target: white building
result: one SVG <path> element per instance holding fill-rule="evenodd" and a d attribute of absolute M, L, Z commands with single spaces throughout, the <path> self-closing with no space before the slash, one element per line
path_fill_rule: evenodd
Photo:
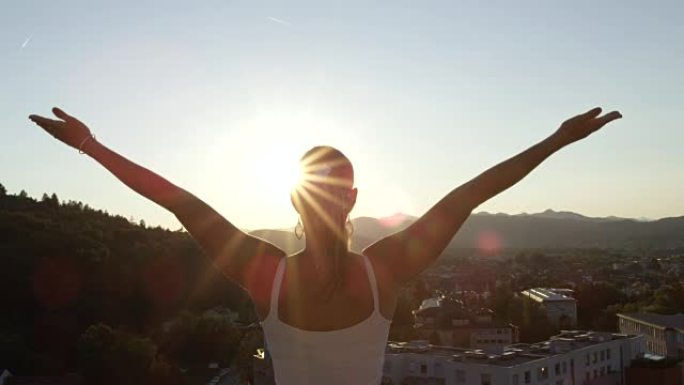
<path fill-rule="evenodd" d="M 500 352 L 506 346 L 518 341 L 518 329 L 514 325 L 496 318 L 493 311 L 483 308 L 475 310 L 466 308 L 460 301 L 455 301 L 440 297 L 427 299 L 423 301 L 419 309 L 413 311 L 415 321 L 414 326 L 418 338 L 425 339 L 431 343 L 437 345 L 459 346 L 474 349 L 482 349 L 488 352 Z"/>
<path fill-rule="evenodd" d="M 383 384 L 390 385 L 568 385 L 625 384 L 624 368 L 628 367 L 633 359 L 644 353 L 644 337 L 640 336 L 606 333 L 577 331 L 565 331 L 549 340 L 533 344 L 516 344 L 508 346 L 501 355 L 486 354 L 481 350 L 470 350 L 459 348 L 429 345 L 424 340 L 407 343 L 389 343 L 385 355 Z"/>
<path fill-rule="evenodd" d="M 622 314 L 617 314 L 619 320 L 618 325 L 621 333 L 639 334 L 645 336 L 646 351 L 651 354 L 671 358 L 675 358 L 680 359 L 684 358 L 684 314 L 667 315 L 650 313 L 626 313 Z"/>
<path fill-rule="evenodd" d="M 540 304 L 544 309 L 550 322 L 555 325 L 562 327 L 572 327 L 577 325 L 577 307 L 576 300 L 568 295 L 568 289 L 540 288 L 532 288 L 521 292 L 522 295 Z"/>

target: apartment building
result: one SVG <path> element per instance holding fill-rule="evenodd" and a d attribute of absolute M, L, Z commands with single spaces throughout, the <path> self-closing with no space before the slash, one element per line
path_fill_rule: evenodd
<path fill-rule="evenodd" d="M 633 359 L 644 353 L 644 336 L 578 331 L 565 331 L 549 340 L 533 344 L 514 344 L 505 348 L 501 354 L 488 354 L 482 350 L 430 345 L 425 341 L 389 343 L 385 354 L 383 385 L 571 385 L 626 384 L 624 370 Z"/>
<path fill-rule="evenodd" d="M 669 315 L 649 313 L 623 313 L 618 315 L 618 326 L 621 333 L 637 334 L 645 336 L 646 351 L 651 354 L 669 358 L 684 359 L 684 314 Z"/>
<path fill-rule="evenodd" d="M 414 327 L 420 339 L 424 339 L 435 345 L 457 346 L 480 349 L 490 352 L 500 351 L 507 345 L 518 342 L 518 330 L 516 326 L 502 320 L 497 319 L 493 311 L 484 308 L 476 309 L 470 309 L 465 307 L 462 302 L 442 297 L 425 299 L 419 309 L 413 311 L 414 317 Z"/>
<path fill-rule="evenodd" d="M 565 328 L 573 327 L 577 325 L 577 303 L 575 299 L 570 296 L 571 290 L 566 289 L 546 288 L 533 288 L 522 291 L 521 294 L 529 299 L 539 303 L 546 312 L 548 320 L 553 324 Z"/>

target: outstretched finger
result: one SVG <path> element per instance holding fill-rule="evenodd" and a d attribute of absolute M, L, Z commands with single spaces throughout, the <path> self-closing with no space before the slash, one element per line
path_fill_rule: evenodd
<path fill-rule="evenodd" d="M 596 119 L 596 121 L 598 125 L 598 127 L 601 127 L 614 120 L 622 118 L 622 116 L 620 112 L 616 111 L 613 111 L 603 116 Z"/>
<path fill-rule="evenodd" d="M 602 111 L 601 107 L 596 107 L 584 113 L 579 115 L 580 119 L 585 120 L 597 117 L 601 112 Z"/>
<path fill-rule="evenodd" d="M 65 120 L 65 121 L 74 119 L 73 117 L 69 115 L 59 108 L 57 107 L 53 107 L 52 111 L 54 115 L 61 119 Z"/>
<path fill-rule="evenodd" d="M 58 120 L 55 120 L 47 118 L 37 115 L 30 115 L 29 118 L 30 120 L 44 128 L 49 127 L 55 128 L 59 125 L 64 123 L 63 122 Z"/>
<path fill-rule="evenodd" d="M 56 137 L 56 131 L 65 123 L 57 120 L 50 119 L 35 115 L 31 115 L 29 118 L 35 123 L 51 135 Z"/>

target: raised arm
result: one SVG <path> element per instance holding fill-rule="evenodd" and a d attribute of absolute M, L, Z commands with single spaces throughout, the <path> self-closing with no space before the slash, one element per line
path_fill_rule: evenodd
<path fill-rule="evenodd" d="M 557 131 L 545 139 L 517 155 L 487 170 L 475 178 L 453 190 L 415 222 L 405 229 L 378 241 L 364 250 L 364 254 L 374 259 L 389 272 L 395 285 L 401 285 L 424 270 L 440 255 L 474 209 L 479 205 L 517 183 L 548 157 L 562 148 L 591 134 L 610 122 L 621 117 L 620 112 L 614 111 L 599 117 L 601 109 L 595 108 L 585 113 L 566 120 Z"/>
<path fill-rule="evenodd" d="M 87 126 L 74 117 L 68 115 L 58 108 L 54 108 L 53 113 L 62 120 L 54 120 L 31 114 L 30 119 L 56 138 L 68 145 L 92 157 L 126 185 L 135 191 L 172 212 L 215 263 L 227 276 L 247 288 L 251 295 L 260 290 L 257 279 L 249 279 L 259 270 L 270 270 L 285 253 L 268 242 L 246 234 L 225 219 L 207 204 L 190 193 L 155 173 L 129 160 L 98 142 L 91 133 Z"/>

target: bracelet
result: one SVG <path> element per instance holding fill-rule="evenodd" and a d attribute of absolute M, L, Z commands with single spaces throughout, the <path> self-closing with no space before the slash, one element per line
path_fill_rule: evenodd
<path fill-rule="evenodd" d="M 90 134 L 85 138 L 83 139 L 78 148 L 79 154 L 85 154 L 85 153 L 82 149 L 85 144 L 90 140 L 93 140 L 97 138 L 92 134 Z"/>

